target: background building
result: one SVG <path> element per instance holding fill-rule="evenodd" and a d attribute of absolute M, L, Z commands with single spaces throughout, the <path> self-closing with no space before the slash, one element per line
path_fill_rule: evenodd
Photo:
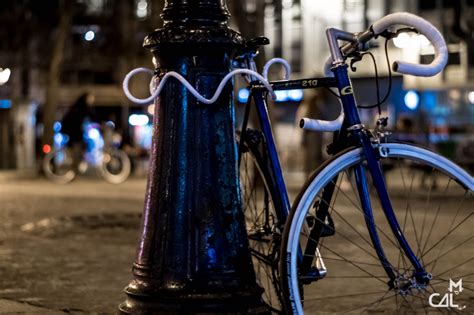
<path fill-rule="evenodd" d="M 81 93 L 89 91 L 96 95 L 96 110 L 101 119 L 113 121 L 124 142 L 143 147 L 149 146 L 150 125 L 133 127 L 128 120 L 131 114 L 147 114 L 147 108 L 135 106 L 126 99 L 121 89 L 121 81 L 128 70 L 138 66 L 151 66 L 151 55 L 142 46 L 143 38 L 163 22 L 159 16 L 164 0 L 2 0 L 0 4 L 0 79 L 6 77 L 5 68 L 11 72 L 8 81 L 0 85 L 0 168 L 34 169 L 43 144 L 52 141 L 52 126 Z M 270 39 L 270 44 L 261 51 L 258 60 L 259 66 L 272 57 L 283 57 L 291 62 L 294 78 L 321 76 L 323 64 L 329 54 L 324 30 L 331 26 L 353 31 L 365 30 L 372 22 L 389 13 L 399 11 L 413 12 L 426 18 L 442 31 L 449 45 L 450 54 L 449 65 L 443 73 L 432 78 L 403 77 L 393 72 L 392 92 L 382 109 L 384 113 L 391 113 L 389 127 L 408 139 L 428 145 L 463 163 L 470 164 L 474 158 L 471 147 L 474 122 L 474 23 L 471 18 L 474 12 L 474 0 L 436 1 L 341 0 L 325 1 L 303 0 L 227 0 L 232 15 L 231 24 L 248 38 L 264 35 Z M 295 154 L 286 154 L 298 150 L 308 151 L 304 133 L 294 126 L 299 116 L 306 115 L 330 118 L 337 115 L 338 105 L 336 99 L 309 91 L 305 93 L 304 101 L 292 100 L 273 104 L 271 113 L 274 117 L 279 144 L 288 169 L 298 172 L 302 163 L 294 159 Z M 389 43 L 388 49 L 391 60 L 401 59 L 428 63 L 433 54 L 432 47 L 415 33 Z M 373 65 L 370 57 L 366 57 L 356 65 L 358 70 L 352 75 L 360 105 L 376 103 Z M 389 80 L 382 40 L 373 51 L 379 70 L 381 96 L 388 90 Z M 147 95 L 149 77 L 140 76 L 132 81 L 131 89 L 139 96 Z M 372 125 L 377 115 L 375 111 L 361 111 L 366 124 Z M 280 74 L 277 68 L 271 76 L 276 79 Z M 243 106 L 237 104 L 238 113 Z M 244 84 L 237 81 L 238 88 Z"/>
<path fill-rule="evenodd" d="M 265 1 L 247 0 L 240 6 L 246 10 L 247 24 L 264 17 L 263 32 L 272 42 L 264 50 L 264 58 L 282 56 L 290 62 L 293 70 L 293 77 L 316 77 L 322 75 L 322 67 L 329 54 L 329 50 L 324 30 L 328 27 L 335 27 L 354 32 L 365 30 L 376 20 L 392 12 L 407 11 L 424 17 L 441 30 L 449 46 L 449 61 L 445 71 L 433 78 L 420 78 L 392 73 L 391 94 L 382 108 L 382 115 L 390 113 L 389 128 L 397 133 L 395 137 L 429 146 L 460 163 L 472 167 L 474 163 L 473 143 L 474 115 L 474 46 L 473 42 L 474 24 L 471 19 L 474 9 L 474 1 L 407 1 L 344 0 L 324 1 L 300 0 Z M 336 99 L 305 91 L 304 104 L 298 105 L 302 110 L 296 110 L 287 104 L 277 105 L 293 115 L 291 120 L 287 115 L 279 115 L 286 119 L 275 126 L 284 152 L 301 152 L 301 144 L 305 142 L 305 134 L 294 127 L 299 114 L 319 115 L 328 118 L 337 116 L 338 106 Z M 405 34 L 388 44 L 388 53 L 391 60 L 405 60 L 417 63 L 429 63 L 433 57 L 433 48 L 424 37 L 416 34 Z M 359 105 L 368 105 L 376 103 L 376 92 L 374 80 L 374 67 L 371 59 L 367 56 L 356 64 L 357 72 L 352 74 Z M 371 43 L 375 48 L 371 50 L 377 63 L 380 80 L 380 94 L 384 96 L 389 86 L 388 72 L 383 40 Z M 373 126 L 378 115 L 376 111 L 361 110 L 361 114 L 365 124 Z M 301 170 L 302 161 L 294 161 L 295 154 L 288 154 L 286 169 Z M 254 26 L 251 30 L 260 30 Z M 258 35 L 250 32 L 249 36 Z M 274 79 L 280 75 L 275 73 Z"/>
<path fill-rule="evenodd" d="M 113 120 L 117 129 L 121 131 L 125 140 L 131 136 L 128 126 L 129 113 L 146 111 L 146 108 L 134 107 L 125 97 L 121 89 L 121 82 L 125 74 L 133 67 L 146 65 L 151 66 L 150 54 L 142 47 L 143 38 L 155 28 L 160 26 L 162 22 L 159 16 L 163 5 L 162 1 L 150 0 L 83 0 L 71 1 L 51 0 L 39 1 L 21 0 L 6 0 L 0 2 L 0 68 L 8 68 L 11 72 L 10 80 L 0 88 L 0 168 L 34 169 L 36 159 L 42 144 L 52 140 L 52 134 L 46 134 L 46 139 L 41 139 L 45 130 L 52 130 L 53 123 L 61 118 L 66 108 L 72 104 L 79 95 L 87 91 L 92 92 L 96 97 L 96 112 L 102 120 Z M 145 95 L 150 78 L 140 77 L 131 82 L 132 88 L 137 94 Z M 45 122 L 49 127 L 43 128 Z"/>

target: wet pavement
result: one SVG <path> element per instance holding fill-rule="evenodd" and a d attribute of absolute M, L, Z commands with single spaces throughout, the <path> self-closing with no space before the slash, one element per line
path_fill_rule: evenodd
<path fill-rule="evenodd" d="M 41 178 L 33 179 L 4 178 L 0 178 L 0 314 L 116 314 L 117 306 L 126 298 L 123 289 L 131 279 L 131 269 L 135 253 L 146 182 L 144 178 L 132 178 L 122 185 L 112 185 L 94 178 L 81 178 L 67 185 L 58 185 Z M 299 182 L 292 182 L 290 186 L 291 200 L 296 193 Z M 471 245 L 469 252 L 464 252 L 463 256 L 472 257 L 474 249 Z M 440 288 L 444 292 L 447 284 L 444 280 Z M 407 197 L 402 194 L 395 199 L 401 201 Z M 359 257 L 361 252 L 354 250 L 354 257 Z M 472 305 L 473 297 L 465 304 Z M 441 262 L 437 268 L 444 269 Z M 440 197 L 448 197 L 440 192 Z M 466 261 L 461 256 L 459 261 Z M 468 299 L 470 294 L 464 294 Z M 337 244 L 345 244 L 341 241 Z"/>

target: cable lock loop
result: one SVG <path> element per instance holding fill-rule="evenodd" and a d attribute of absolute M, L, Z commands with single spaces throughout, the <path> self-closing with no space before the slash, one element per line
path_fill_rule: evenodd
<path fill-rule="evenodd" d="M 150 104 L 160 94 L 167 80 L 171 77 L 175 78 L 189 90 L 191 94 L 197 98 L 201 102 L 207 104 L 213 104 L 219 97 L 228 81 L 234 76 L 240 74 L 250 76 L 261 82 L 269 92 L 273 100 L 276 100 L 276 95 L 267 78 L 268 70 L 273 64 L 280 63 L 285 67 L 285 79 L 288 80 L 291 72 L 291 68 L 287 61 L 281 58 L 274 58 L 265 64 L 264 69 L 263 76 L 254 70 L 246 69 L 236 69 L 227 74 L 220 82 L 212 98 L 208 99 L 203 96 L 180 74 L 174 71 L 171 71 L 165 74 L 156 88 L 155 78 L 155 74 L 153 70 L 143 67 L 134 69 L 125 76 L 123 83 L 123 89 L 126 96 L 132 102 L 139 104 Z M 129 82 L 132 77 L 139 73 L 147 73 L 152 75 L 153 77 L 150 83 L 150 89 L 151 95 L 145 99 L 137 98 L 132 95 L 129 89 Z"/>

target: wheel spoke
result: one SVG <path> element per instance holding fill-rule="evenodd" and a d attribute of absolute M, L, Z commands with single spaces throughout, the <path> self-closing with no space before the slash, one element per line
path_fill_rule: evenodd
<path fill-rule="evenodd" d="M 324 200 L 322 200 L 332 211 L 332 213 L 336 213 L 339 218 L 351 228 L 362 240 L 372 248 L 373 247 L 372 243 L 367 240 L 355 227 L 351 224 L 335 209 Z"/>
<path fill-rule="evenodd" d="M 351 262 L 360 265 L 364 265 L 380 267 L 381 266 L 380 263 L 375 263 L 363 262 L 359 261 L 351 260 Z M 346 260 L 342 259 L 335 258 L 323 257 L 323 260 L 327 260 L 342 261 L 347 262 Z M 385 277 L 386 277 L 386 275 L 382 276 Z"/>
<path fill-rule="evenodd" d="M 267 305 L 269 309 L 276 313 L 280 313 L 282 306 L 277 271 L 274 265 L 275 253 L 275 245 L 278 249 L 280 244 L 274 244 L 275 239 L 273 234 L 275 221 L 274 211 L 275 211 L 271 193 L 269 192 L 268 183 L 264 177 L 260 160 L 254 157 L 250 147 L 248 152 L 242 153 L 240 168 L 242 196 L 243 207 L 249 240 L 250 250 L 257 279 L 264 290 L 262 298 Z"/>
<path fill-rule="evenodd" d="M 417 311 L 413 308 L 412 303 L 409 302 L 404 295 L 400 295 L 402 298 L 406 303 L 406 305 L 407 305 L 415 312 Z"/>
<path fill-rule="evenodd" d="M 346 236 L 340 232 L 338 232 L 338 235 L 345 239 L 347 241 L 357 247 L 363 251 L 368 255 L 378 261 L 378 259 L 374 254 L 370 252 L 366 249 L 352 240 L 351 238 Z M 308 237 L 309 240 L 316 242 L 316 240 L 310 237 L 311 236 L 306 233 L 303 233 L 304 236 Z M 321 219 L 317 218 L 315 218 L 315 219 L 323 224 L 324 224 Z M 334 230 L 332 227 L 328 226 L 326 226 L 330 229 L 334 231 Z"/>
<path fill-rule="evenodd" d="M 410 183 L 410 189 L 408 189 L 408 203 L 406 207 L 405 206 L 404 222 L 402 226 L 402 233 L 405 234 L 406 225 L 408 217 L 408 213 L 409 203 L 413 189 L 414 176 L 412 176 Z M 405 254 L 401 248 L 401 247 L 398 243 L 397 246 L 399 250 L 397 265 L 398 269 L 400 266 L 400 262 L 402 262 L 404 266 L 405 269 L 408 269 L 408 264 L 406 260 Z M 405 182 L 405 177 L 403 174 L 403 169 L 400 162 L 400 158 L 397 159 L 398 163 L 398 166 L 402 180 L 403 188 L 406 193 L 407 189 Z"/>
<path fill-rule="evenodd" d="M 411 210 L 411 206 L 410 208 L 409 206 L 410 210 L 409 212 L 411 221 L 412 222 L 415 239 L 415 241 L 417 245 L 417 252 L 419 252 L 421 247 L 420 240 L 419 241 L 416 225 L 413 215 L 413 214 Z M 423 258 L 421 257 L 420 259 L 422 263 Z"/>
<path fill-rule="evenodd" d="M 421 227 L 422 227 L 420 235 L 420 243 L 423 244 L 423 240 L 425 225 L 428 213 L 429 205 L 430 205 L 430 201 L 432 190 L 434 185 L 430 185 L 429 187 L 427 199 L 425 203 L 425 209 L 423 217 L 423 219 Z M 419 245 L 417 252 L 417 257 L 420 257 L 422 252 L 422 249 Z M 431 175 L 432 181 L 434 178 L 434 168 L 432 168 Z"/>
<path fill-rule="evenodd" d="M 427 264 L 426 263 L 425 267 L 431 265 L 433 262 L 435 265 L 438 260 L 446 255 L 456 249 L 460 246 L 466 243 L 472 239 L 474 238 L 474 236 L 472 236 L 459 243 L 453 247 L 442 254 L 441 254 L 436 258 Z"/>
<path fill-rule="evenodd" d="M 410 182 L 410 188 L 408 192 L 407 203 L 405 214 L 405 216 L 409 215 L 410 220 L 412 224 L 413 229 L 415 236 L 415 241 L 417 244 L 419 249 L 421 246 L 418 238 L 417 231 L 415 221 L 413 215 L 412 206 L 411 208 L 412 192 L 414 191 L 413 186 L 415 176 L 415 172 L 414 171 Z M 401 233 L 405 234 L 405 226 Z M 401 257 L 405 257 L 404 252 Z"/>
<path fill-rule="evenodd" d="M 378 294 L 382 293 L 386 293 L 388 291 L 384 290 L 386 291 L 377 291 L 361 293 L 353 293 L 345 294 L 334 296 L 327 296 L 311 298 L 310 299 L 306 298 L 304 301 L 306 302 L 311 301 L 315 301 L 325 299 L 323 300 L 330 299 L 336 299 L 344 297 L 351 297 L 369 295 Z"/>
<path fill-rule="evenodd" d="M 473 260 L 474 258 L 473 259 L 472 257 L 467 260 L 457 265 L 438 274 L 437 272 L 436 276 L 438 277 L 445 274 L 446 273 L 447 273 Z"/>
<path fill-rule="evenodd" d="M 426 253 L 425 250 L 432 233 L 433 229 L 436 224 L 437 219 L 441 208 L 441 206 L 440 204 L 437 208 L 435 216 L 432 223 L 431 224 L 429 232 L 427 236 L 427 238 L 422 250 L 423 253 Z M 451 177 L 448 182 L 444 191 L 444 195 L 445 193 L 446 195 L 451 182 Z"/>
<path fill-rule="evenodd" d="M 465 222 L 470 218 L 473 213 L 472 211 L 469 215 L 468 215 L 455 226 L 455 227 L 448 231 L 448 233 L 440 239 L 425 252 L 423 253 L 423 257 L 424 256 L 437 246 L 444 240 L 453 232 L 458 228 Z"/>
<path fill-rule="evenodd" d="M 354 308 L 356 309 L 351 309 L 345 312 L 345 313 L 350 312 L 352 312 L 361 308 L 365 308 L 360 312 L 363 313 L 371 306 L 375 307 L 375 308 L 383 301 L 393 297 L 397 294 L 390 290 L 388 290 L 379 298 L 375 300 L 360 307 Z M 389 293 L 391 292 L 392 294 L 388 296 L 386 295 Z"/>
<path fill-rule="evenodd" d="M 386 282 L 375 275 L 362 268 L 355 263 L 354 263 L 343 256 L 333 251 L 325 246 L 324 247 L 325 249 L 331 252 L 335 255 L 339 257 L 344 261 L 354 266 L 358 269 L 364 272 L 374 278 L 385 284 L 386 284 Z"/>
<path fill-rule="evenodd" d="M 343 196 L 352 203 L 361 214 L 363 214 L 364 218 L 369 219 L 368 217 L 360 207 L 359 205 L 358 205 L 351 199 L 349 197 L 340 187 L 336 186 Z M 377 232 L 380 232 L 391 244 L 395 246 L 399 246 L 382 230 L 378 228 L 374 221 L 374 225 L 376 226 L 377 230 Z M 353 187 L 352 181 L 350 181 L 354 192 L 358 190 L 357 189 Z M 330 209 L 334 209 L 333 207 Z"/>
<path fill-rule="evenodd" d="M 372 276 L 326 276 L 325 279 L 368 279 L 372 278 Z M 388 278 L 388 276 L 386 275 L 377 275 L 378 278 Z"/>

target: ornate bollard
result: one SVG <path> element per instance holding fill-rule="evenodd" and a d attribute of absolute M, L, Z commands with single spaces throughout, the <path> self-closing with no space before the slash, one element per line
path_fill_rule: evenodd
<path fill-rule="evenodd" d="M 262 289 L 257 285 L 249 253 L 244 218 L 241 208 L 240 194 L 234 137 L 234 122 L 232 88 L 229 84 L 219 100 L 213 105 L 200 104 L 178 81 L 171 79 L 163 91 L 155 109 L 152 152 L 140 238 L 133 270 L 134 278 L 125 290 L 127 298 L 119 307 L 121 314 L 226 313 L 231 314 L 260 313 L 267 312 L 261 300 Z M 152 51 L 158 73 L 171 70 L 181 73 L 206 97 L 211 96 L 219 82 L 230 70 L 232 56 L 238 48 L 243 46 L 244 41 L 240 34 L 228 28 L 226 21 L 229 15 L 223 0 L 167 0 L 163 11 L 164 27 L 151 33 L 144 41 L 144 46 Z"/>

